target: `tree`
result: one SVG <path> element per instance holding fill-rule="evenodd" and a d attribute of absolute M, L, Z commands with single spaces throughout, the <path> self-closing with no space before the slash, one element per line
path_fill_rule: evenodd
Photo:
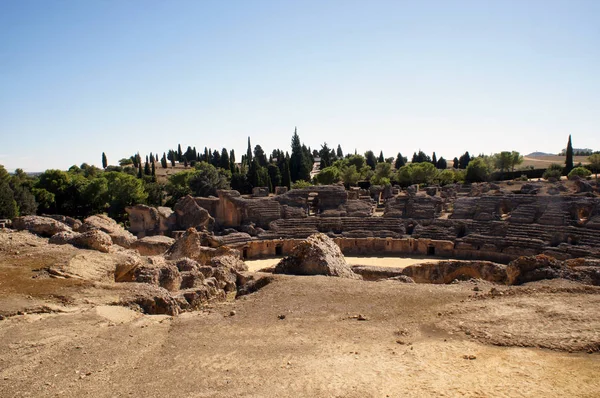
<path fill-rule="evenodd" d="M 495 168 L 499 169 L 502 172 L 507 171 L 510 169 L 513 162 L 513 156 L 511 152 L 505 151 L 503 151 L 494 155 L 493 156 L 494 164 Z"/>
<path fill-rule="evenodd" d="M 178 144 L 177 155 L 177 161 L 181 162 L 182 160 L 183 152 L 182 154 L 181 146 L 182 145 Z"/>
<path fill-rule="evenodd" d="M 329 147 L 328 147 L 326 142 L 321 146 L 321 150 L 318 153 L 321 160 L 320 161 L 320 170 L 322 170 L 332 165 L 331 157 L 331 153 Z"/>
<path fill-rule="evenodd" d="M 436 177 L 438 172 L 431 162 L 422 162 L 412 163 L 411 163 L 401 167 L 396 173 L 395 179 L 400 185 L 407 186 L 414 184 L 429 184 L 433 182 Z"/>
<path fill-rule="evenodd" d="M 574 166 L 573 163 L 573 158 L 574 156 L 571 135 L 569 135 L 569 137 L 566 152 L 565 168 L 564 173 L 567 174 L 572 170 Z"/>
<path fill-rule="evenodd" d="M 250 140 L 250 137 L 248 137 L 248 143 L 246 157 L 246 162 L 249 166 L 252 161 L 252 152 Z"/>
<path fill-rule="evenodd" d="M 570 171 L 567 178 L 572 179 L 576 176 L 580 178 L 586 178 L 591 175 L 591 170 L 590 172 L 587 168 L 579 166 L 581 167 L 576 167 L 571 170 L 571 173 Z"/>
<path fill-rule="evenodd" d="M 336 154 L 337 158 L 341 159 L 342 157 L 343 159 L 344 155 L 341 147 L 338 143 Z"/>
<path fill-rule="evenodd" d="M 447 168 L 447 161 L 443 158 L 445 157 L 440 157 L 436 165 L 437 169 L 442 170 L 446 170 Z"/>
<path fill-rule="evenodd" d="M 18 215 L 18 207 L 16 202 L 14 198 L 14 192 L 10 187 L 8 182 L 0 180 L 0 218 L 12 219 Z"/>
<path fill-rule="evenodd" d="M 146 161 L 144 167 L 144 175 L 151 175 L 151 171 L 150 166 L 148 161 Z"/>
<path fill-rule="evenodd" d="M 410 163 L 420 163 L 427 162 L 431 163 L 432 159 L 421 150 L 419 150 L 419 152 L 413 154 L 412 162 Z"/>
<path fill-rule="evenodd" d="M 230 166 L 229 154 L 225 147 L 224 149 L 223 147 L 221 154 L 219 167 L 225 170 L 229 170 L 231 169 Z"/>
<path fill-rule="evenodd" d="M 144 189 L 142 181 L 126 173 L 113 172 L 109 172 L 105 174 L 108 182 L 108 191 L 109 215 L 118 220 L 122 220 L 127 218 L 125 211 L 126 207 L 145 202 L 147 195 Z"/>
<path fill-rule="evenodd" d="M 166 169 L 168 167 L 166 153 L 163 153 L 163 157 L 161 159 L 161 164 L 162 168 Z"/>
<path fill-rule="evenodd" d="M 438 163 L 437 157 L 435 152 L 434 150 L 432 157 L 432 164 L 437 167 L 437 161 Z"/>
<path fill-rule="evenodd" d="M 371 179 L 371 183 L 375 185 L 389 185 L 392 175 L 392 165 L 386 162 L 380 162 L 376 165 L 375 174 Z"/>
<path fill-rule="evenodd" d="M 259 166 L 264 167 L 268 164 L 267 158 L 264 151 L 260 145 L 256 145 L 254 149 L 254 157 L 257 161 L 259 165 Z"/>
<path fill-rule="evenodd" d="M 369 151 L 365 152 L 365 160 L 367 165 L 373 170 L 375 169 L 377 162 L 377 160 L 373 152 L 374 151 L 368 150 Z"/>
<path fill-rule="evenodd" d="M 361 177 L 361 175 L 357 170 L 356 166 L 354 164 L 343 167 L 341 171 L 341 177 L 343 182 L 349 186 L 353 186 L 357 184 Z"/>
<path fill-rule="evenodd" d="M 292 178 L 291 180 L 290 163 L 290 158 L 286 152 L 286 155 L 283 162 L 282 173 L 282 186 L 286 186 L 289 189 L 291 189 L 291 184 Z"/>
<path fill-rule="evenodd" d="M 466 173 L 465 180 L 468 182 L 483 182 L 487 180 L 489 176 L 490 171 L 488 165 L 483 158 L 478 157 L 471 160 L 468 165 L 466 169 Z"/>
<path fill-rule="evenodd" d="M 468 165 L 472 158 L 470 156 L 469 152 L 467 151 L 459 158 L 458 167 L 460 169 L 466 169 Z"/>
<path fill-rule="evenodd" d="M 123 158 L 119 160 L 119 165 L 123 167 L 124 166 L 134 165 L 133 156 L 129 158 Z"/>
<path fill-rule="evenodd" d="M 236 159 L 234 149 L 230 150 L 229 158 L 230 164 L 230 169 L 233 174 L 235 171 L 235 163 Z"/>
<path fill-rule="evenodd" d="M 523 156 L 521 156 L 519 152 L 515 151 L 512 151 L 511 154 L 512 159 L 511 162 L 511 171 L 515 172 L 514 171 L 514 168 L 519 165 L 523 163 Z"/>
<path fill-rule="evenodd" d="M 455 169 L 459 169 L 459 159 L 456 157 L 454 157 L 453 162 L 453 168 Z"/>
<path fill-rule="evenodd" d="M 102 165 L 103 169 L 106 169 L 107 165 L 108 166 L 106 154 L 103 151 L 102 156 Z"/>
<path fill-rule="evenodd" d="M 323 169 L 316 175 L 316 179 L 319 184 L 324 185 L 330 185 L 339 181 L 340 179 L 340 172 L 338 168 L 333 166 L 331 166 Z"/>
<path fill-rule="evenodd" d="M 594 154 L 588 157 L 588 161 L 590 162 L 590 167 L 592 171 L 596 174 L 596 184 L 598 187 L 598 174 L 600 170 L 600 154 Z"/>
<path fill-rule="evenodd" d="M 385 161 L 384 156 L 382 151 L 381 150 L 379 156 L 377 160 L 379 163 L 383 163 Z"/>
<path fill-rule="evenodd" d="M 273 186 L 273 187 L 280 186 L 282 182 L 282 178 L 280 170 L 278 166 L 274 164 L 269 164 L 267 167 L 267 171 L 271 182 Z"/>
<path fill-rule="evenodd" d="M 399 169 L 400 168 L 406 164 L 406 158 L 402 156 L 403 155 L 399 152 L 395 160 L 394 167 L 395 169 Z"/>
<path fill-rule="evenodd" d="M 305 146 L 301 144 L 299 137 L 297 133 L 297 129 L 295 129 L 292 139 L 291 145 L 290 166 L 290 171 L 292 182 L 299 180 L 306 180 L 310 179 L 310 173 L 311 169 L 310 162 L 310 155 L 309 151 Z"/>
<path fill-rule="evenodd" d="M 155 182 L 156 182 L 156 175 L 155 162 L 152 162 L 151 165 L 151 171 L 152 181 Z"/>

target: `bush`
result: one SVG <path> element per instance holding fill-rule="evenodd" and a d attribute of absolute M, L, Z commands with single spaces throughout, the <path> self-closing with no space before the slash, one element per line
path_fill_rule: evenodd
<path fill-rule="evenodd" d="M 563 166 L 562 166 L 558 164 L 551 164 L 546 170 L 541 177 L 547 180 L 551 178 L 560 179 L 562 175 L 563 171 Z"/>
<path fill-rule="evenodd" d="M 479 157 L 478 158 L 472 159 L 467 166 L 465 180 L 468 182 L 483 182 L 487 180 L 489 176 L 489 167 L 485 160 Z"/>
<path fill-rule="evenodd" d="M 292 184 L 291 189 L 299 189 L 306 188 L 311 186 L 313 185 L 309 182 L 304 180 L 299 180 Z"/>
<path fill-rule="evenodd" d="M 591 171 L 583 167 L 577 167 L 573 169 L 572 169 L 570 173 L 569 172 L 568 177 L 571 181 L 574 177 L 586 178 L 590 176 L 591 175 Z"/>

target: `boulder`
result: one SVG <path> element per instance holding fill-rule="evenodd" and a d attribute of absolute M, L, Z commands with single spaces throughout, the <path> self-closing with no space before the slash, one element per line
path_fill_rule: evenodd
<path fill-rule="evenodd" d="M 540 192 L 541 186 L 537 184 L 526 183 L 521 186 L 520 193 L 523 194 L 529 194 L 534 195 Z"/>
<path fill-rule="evenodd" d="M 71 243 L 72 239 L 79 235 L 78 233 L 71 231 L 62 231 L 51 236 L 49 240 L 50 245 L 51 244 L 62 245 Z"/>
<path fill-rule="evenodd" d="M 134 206 L 130 206 L 125 209 L 129 216 L 130 230 L 140 238 L 147 236 L 168 234 L 176 226 L 176 216 L 172 209 L 165 207 L 160 207 L 156 208 L 140 204 Z"/>
<path fill-rule="evenodd" d="M 199 206 L 192 196 L 188 195 L 187 196 L 180 198 L 174 206 L 174 211 L 176 215 L 177 228 L 184 229 L 192 228 L 201 229 L 203 228 L 209 231 L 212 231 L 214 224 L 214 218 L 212 218 L 207 210 Z"/>
<path fill-rule="evenodd" d="M 239 251 L 230 248 L 226 246 L 221 246 L 217 248 L 213 248 L 201 245 L 205 236 L 193 228 L 189 228 L 182 235 L 170 248 L 165 255 L 169 260 L 178 260 L 184 258 L 188 258 L 196 261 L 202 265 L 206 265 L 214 257 L 225 255 L 231 255 L 241 257 Z"/>
<path fill-rule="evenodd" d="M 575 181 L 578 193 L 583 193 L 592 192 L 594 191 L 594 187 L 588 182 L 584 180 L 580 179 L 579 179 Z"/>
<path fill-rule="evenodd" d="M 81 248 L 95 250 L 106 253 L 108 253 L 113 242 L 110 236 L 104 232 L 97 230 L 91 230 L 86 232 L 74 235 L 69 241 L 68 243 Z"/>
<path fill-rule="evenodd" d="M 38 216 L 23 216 L 13 219 L 12 224 L 12 228 L 20 231 L 25 230 L 35 234 L 47 237 L 50 237 L 57 233 L 67 231 L 73 231 L 68 225 L 48 217 Z"/>
<path fill-rule="evenodd" d="M 137 267 L 134 271 L 134 279 L 136 282 L 152 284 L 159 286 L 169 291 L 177 291 L 181 288 L 182 282 L 182 278 L 178 268 L 174 265 L 166 262 L 160 257 L 156 257 L 150 258 L 148 262 Z"/>
<path fill-rule="evenodd" d="M 275 268 L 275 273 L 280 273 L 298 275 L 320 275 L 335 276 L 347 278 L 360 279 L 360 276 L 354 273 L 348 265 L 340 249 L 332 239 L 321 233 L 311 235 L 311 236 L 300 243 L 293 249 L 291 254 L 280 261 Z"/>
<path fill-rule="evenodd" d="M 567 277 L 570 272 L 567 266 L 561 261 L 549 256 L 543 254 L 532 256 L 522 256 L 510 262 L 507 268 L 508 285 L 515 285 L 540 280 Z"/>
<path fill-rule="evenodd" d="M 80 220 L 70 217 L 62 215 L 45 215 L 43 216 L 48 217 L 63 223 L 67 225 L 73 229 L 74 231 L 78 231 L 82 224 Z"/>
<path fill-rule="evenodd" d="M 402 274 L 411 278 L 417 283 L 449 284 L 456 279 L 468 279 L 472 278 L 481 279 L 496 283 L 506 283 L 507 279 L 506 265 L 485 261 L 446 260 L 438 262 L 428 262 L 405 267 Z"/>
<path fill-rule="evenodd" d="M 172 245 L 175 241 L 175 239 L 165 236 L 159 235 L 154 236 L 147 236 L 143 238 L 139 239 L 135 241 L 131 244 L 131 248 L 138 251 L 141 255 L 148 256 L 160 255 L 166 252 Z"/>
<path fill-rule="evenodd" d="M 85 219 L 83 225 L 79 228 L 79 232 L 86 232 L 94 230 L 99 230 L 109 235 L 113 243 L 128 249 L 130 246 L 136 239 L 134 235 L 127 231 L 114 220 L 106 215 L 94 215 Z"/>

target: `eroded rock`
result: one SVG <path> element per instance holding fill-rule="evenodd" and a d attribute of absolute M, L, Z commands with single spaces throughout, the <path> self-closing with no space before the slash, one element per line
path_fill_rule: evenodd
<path fill-rule="evenodd" d="M 354 273 L 347 263 L 340 249 L 332 239 L 323 234 L 319 233 L 311 236 L 296 246 L 292 251 L 291 255 L 281 260 L 275 268 L 275 273 L 280 273 L 298 275 L 321 275 L 334 276 L 356 279 L 361 277 Z"/>
<path fill-rule="evenodd" d="M 67 225 L 52 218 L 40 216 L 23 216 L 21 217 L 17 217 L 12 220 L 12 228 L 20 231 L 25 230 L 35 234 L 47 237 L 50 237 L 57 233 L 66 231 L 69 232 L 73 230 Z"/>

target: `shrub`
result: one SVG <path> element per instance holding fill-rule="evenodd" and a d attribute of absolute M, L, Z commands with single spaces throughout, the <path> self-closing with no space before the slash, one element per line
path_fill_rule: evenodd
<path fill-rule="evenodd" d="M 306 188 L 311 186 L 313 185 L 309 182 L 304 180 L 298 180 L 292 184 L 291 189 L 299 189 Z"/>
<path fill-rule="evenodd" d="M 577 167 L 573 169 L 572 169 L 568 176 L 569 179 L 573 179 L 576 176 L 582 178 L 586 178 L 591 175 L 591 172 L 587 169 L 583 167 Z"/>
<path fill-rule="evenodd" d="M 465 180 L 468 182 L 481 182 L 486 181 L 489 175 L 489 167 L 485 160 L 479 157 L 478 158 L 472 159 L 467 166 Z"/>
<path fill-rule="evenodd" d="M 561 175 L 562 177 L 563 168 L 561 165 L 557 164 L 551 164 L 546 170 L 542 176 L 542 178 L 546 179 L 547 180 L 551 178 L 560 179 Z"/>

